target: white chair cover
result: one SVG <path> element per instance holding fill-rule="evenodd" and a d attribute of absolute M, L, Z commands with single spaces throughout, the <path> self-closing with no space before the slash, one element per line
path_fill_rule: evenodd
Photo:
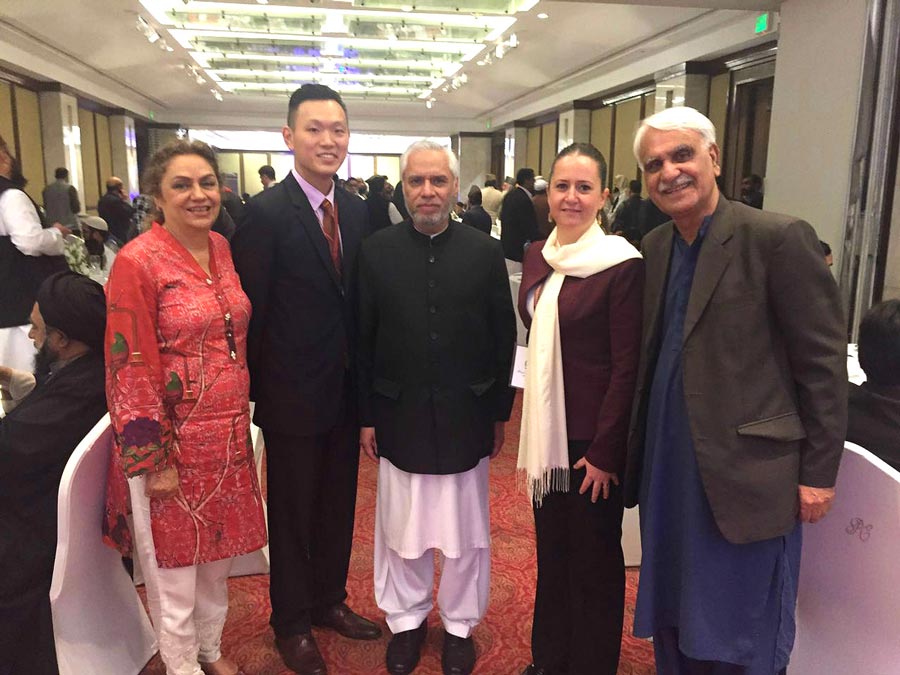
<path fill-rule="evenodd" d="M 152 625 L 117 552 L 103 543 L 101 528 L 104 517 L 106 479 L 113 437 L 109 416 L 105 415 L 80 443 L 68 461 L 60 484 L 58 504 L 58 541 L 50 595 L 57 655 L 60 675 L 137 675 L 157 651 Z"/>
<path fill-rule="evenodd" d="M 267 545 L 261 549 L 245 554 L 234 559 L 230 575 L 232 577 L 250 575 L 269 574 L 269 549 Z M 254 457 L 258 478 L 262 482 L 262 461 L 264 450 L 263 436 L 259 427 L 251 423 L 251 437 L 254 447 Z M 144 580 L 138 559 L 134 557 L 133 584 L 138 585 L 144 584 Z M 263 511 L 267 521 L 267 503 L 263 499 Z M 129 526 L 131 526 L 131 520 L 129 515 Z"/>
<path fill-rule="evenodd" d="M 900 613 L 900 505 L 900 473 L 869 452 L 851 443 L 846 443 L 836 487 L 836 499 L 831 512 L 819 523 L 805 526 L 797 614 L 797 638 L 788 671 L 791 675 L 815 675 L 846 673 L 885 675 L 900 673 L 900 644 L 893 632 Z"/>

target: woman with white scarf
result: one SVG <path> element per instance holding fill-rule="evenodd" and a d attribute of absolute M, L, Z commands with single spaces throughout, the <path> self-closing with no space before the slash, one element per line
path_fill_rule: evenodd
<path fill-rule="evenodd" d="M 644 268 L 639 252 L 623 238 L 604 234 L 596 220 L 609 194 L 605 184 L 606 163 L 599 151 L 590 144 L 573 144 L 561 151 L 553 163 L 548 191 L 550 214 L 557 226 L 545 242 L 534 242 L 525 255 L 518 305 L 522 320 L 530 330 L 518 467 L 524 476 L 534 508 L 537 545 L 538 575 L 532 638 L 532 662 L 522 675 L 615 675 L 618 665 L 624 607 L 624 561 L 620 543 L 623 499 L 618 477 L 624 468 L 627 434 L 639 356 Z"/>

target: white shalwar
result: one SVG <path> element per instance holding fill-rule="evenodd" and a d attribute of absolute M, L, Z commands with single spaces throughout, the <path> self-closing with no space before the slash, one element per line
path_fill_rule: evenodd
<path fill-rule="evenodd" d="M 438 605 L 445 631 L 458 637 L 468 638 L 487 610 L 490 583 L 489 458 L 483 458 L 476 467 L 463 473 L 444 475 L 415 474 L 400 470 L 383 457 L 379 463 L 374 551 L 374 583 L 377 606 L 385 612 L 388 625 L 393 633 L 415 629 L 426 619 L 433 606 L 434 549 L 443 554 L 443 566 L 438 594 Z"/>
<path fill-rule="evenodd" d="M 230 558 L 188 567 L 162 569 L 158 567 L 150 522 L 150 500 L 145 494 L 145 475 L 128 479 L 133 516 L 134 553 L 138 558 L 145 580 L 149 611 L 158 640 L 161 657 L 166 666 L 166 675 L 203 675 L 200 662 L 211 663 L 221 658 L 220 643 L 228 608 L 228 594 L 227 581 L 234 558 Z"/>

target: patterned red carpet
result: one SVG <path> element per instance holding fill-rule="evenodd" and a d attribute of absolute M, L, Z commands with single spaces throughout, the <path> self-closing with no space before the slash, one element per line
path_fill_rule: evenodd
<path fill-rule="evenodd" d="M 532 514 L 526 497 L 517 490 L 515 468 L 521 400 L 518 396 L 503 451 L 491 466 L 492 580 L 490 606 L 485 619 L 474 633 L 478 656 L 475 673 L 482 675 L 518 675 L 530 659 L 530 636 L 536 567 Z M 350 606 L 358 612 L 381 623 L 385 634 L 381 640 L 370 642 L 350 641 L 331 632 L 316 631 L 316 638 L 328 664 L 330 675 L 381 675 L 387 672 L 383 664 L 389 632 L 374 602 L 372 580 L 372 559 L 376 473 L 374 463 L 363 458 L 360 471 L 355 536 L 348 586 Z M 290 675 L 278 655 L 268 623 L 269 608 L 267 575 L 230 579 L 230 610 L 223 637 L 223 651 L 238 663 L 248 675 Z M 627 576 L 625 624 L 619 675 L 654 675 L 652 645 L 630 636 L 638 577 L 638 570 L 629 570 Z M 438 615 L 435 609 L 429 619 L 429 635 L 416 675 L 439 675 L 442 632 Z M 141 675 L 164 675 L 165 670 L 157 655 Z"/>

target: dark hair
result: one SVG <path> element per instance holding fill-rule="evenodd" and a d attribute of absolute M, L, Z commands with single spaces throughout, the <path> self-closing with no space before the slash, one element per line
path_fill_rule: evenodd
<path fill-rule="evenodd" d="M 887 385 L 900 385 L 900 300 L 894 299 L 879 303 L 867 311 L 860 325 L 858 344 L 858 356 L 860 364 L 866 374 L 868 380 L 874 384 Z"/>
<path fill-rule="evenodd" d="M 559 152 L 555 158 L 551 166 L 550 176 L 552 177 L 556 164 L 561 158 L 571 155 L 582 155 L 591 159 L 597 164 L 601 187 L 606 185 L 607 167 L 606 161 L 602 154 L 596 147 L 589 143 L 573 143 Z"/>
<path fill-rule="evenodd" d="M 338 103 L 344 112 L 346 118 L 348 117 L 347 108 L 339 93 L 325 85 L 313 83 L 309 83 L 303 85 L 292 93 L 290 98 L 287 119 L 287 125 L 292 128 L 295 120 L 297 108 L 303 103 L 307 101 L 323 101 L 332 100 Z"/>
<path fill-rule="evenodd" d="M 68 179 L 69 172 L 64 166 L 56 168 L 54 173 L 55 179 L 59 180 L 63 180 Z"/>
<path fill-rule="evenodd" d="M 374 194 L 383 194 L 386 182 L 386 176 L 380 175 L 373 175 L 365 181 L 367 184 L 370 191 Z"/>
<path fill-rule="evenodd" d="M 634 180 L 629 181 L 629 190 L 632 195 L 636 195 L 640 196 L 642 189 L 642 184 L 640 180 Z"/>
<path fill-rule="evenodd" d="M 467 196 L 467 198 L 470 206 L 480 206 L 482 203 L 482 194 L 481 190 L 478 186 L 474 185 L 470 187 Z"/>
<path fill-rule="evenodd" d="M 264 165 L 258 169 L 258 174 L 261 176 L 266 176 L 275 181 L 276 177 L 275 171 L 273 167 L 269 165 Z"/>
<path fill-rule="evenodd" d="M 168 143 L 156 151 L 150 159 L 142 178 L 143 191 L 153 197 L 160 197 L 162 179 L 172 159 L 178 156 L 189 155 L 195 155 L 205 159 L 212 169 L 217 181 L 221 183 L 218 164 L 215 153 L 209 145 L 200 141 L 188 141 L 179 139 Z M 155 201 L 151 214 L 158 223 L 164 223 L 164 216 L 156 206 Z"/>
<path fill-rule="evenodd" d="M 515 181 L 517 185 L 521 185 L 534 179 L 535 177 L 535 171 L 531 168 L 522 168 L 517 171 L 516 177 Z"/>
<path fill-rule="evenodd" d="M 489 173 L 485 175 L 484 186 L 487 187 L 492 187 L 497 188 L 497 177 L 493 174 Z"/>
<path fill-rule="evenodd" d="M 823 253 L 823 256 L 827 256 L 832 255 L 832 250 L 829 244 L 821 240 L 820 239 L 819 243 Z"/>

